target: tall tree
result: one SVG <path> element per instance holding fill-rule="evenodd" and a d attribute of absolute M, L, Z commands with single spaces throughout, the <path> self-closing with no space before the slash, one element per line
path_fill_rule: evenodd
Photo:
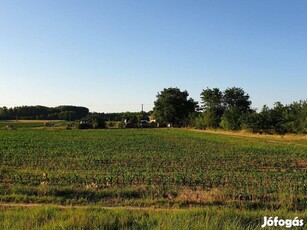
<path fill-rule="evenodd" d="M 226 110 L 223 115 L 221 119 L 221 124 L 220 122 L 221 127 L 225 129 L 226 130 L 239 130 L 241 126 L 241 121 L 242 113 L 237 108 L 233 107 L 231 108 Z"/>
<path fill-rule="evenodd" d="M 196 109 L 197 104 L 192 98 L 188 98 L 189 95 L 187 91 L 182 91 L 178 88 L 165 88 L 157 94 L 157 99 L 154 103 L 153 114 L 157 121 L 161 123 L 169 123 L 173 125 L 178 126 L 182 125 L 184 121 L 188 116 L 191 113 L 195 112 L 195 107 Z"/>
<path fill-rule="evenodd" d="M 203 90 L 200 96 L 201 96 L 201 101 L 203 105 L 204 109 L 211 108 L 222 108 L 223 97 L 223 93 L 217 88 L 210 89 L 208 88 L 204 90 Z"/>
<path fill-rule="evenodd" d="M 240 129 L 242 124 L 245 119 L 247 114 L 248 114 L 254 111 L 249 107 L 251 106 L 251 102 L 249 99 L 249 95 L 245 93 L 243 89 L 241 88 L 235 87 L 231 87 L 233 88 L 228 88 L 224 91 L 223 100 L 225 111 L 221 119 L 221 123 L 220 124 L 224 129 L 231 130 L 236 130 Z"/>
<path fill-rule="evenodd" d="M 217 88 L 210 89 L 208 88 L 204 90 L 203 90 L 200 96 L 201 96 L 201 100 L 204 111 L 202 115 L 203 122 L 205 127 L 214 128 L 218 128 L 224 111 L 223 104 L 223 93 Z"/>
<path fill-rule="evenodd" d="M 287 128 L 287 132 L 298 133 L 307 133 L 307 100 L 302 100 L 298 102 L 294 102 L 287 106 L 286 105 L 286 109 L 284 112 L 283 117 L 284 115 L 285 125 L 283 125 Z"/>
<path fill-rule="evenodd" d="M 251 107 L 251 101 L 248 99 L 250 98 L 248 94 L 246 94 L 242 88 L 234 87 L 230 88 L 228 88 L 224 91 L 223 100 L 224 105 L 226 109 L 235 108 L 243 113 L 251 111 L 250 105 Z"/>

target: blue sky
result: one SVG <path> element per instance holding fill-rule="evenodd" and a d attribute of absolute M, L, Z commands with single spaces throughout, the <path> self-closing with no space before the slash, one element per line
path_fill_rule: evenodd
<path fill-rule="evenodd" d="M 161 1 L 132 0 L 118 1 L 37 0 L 33 1 L 0 0 L 0 106 L 37 105 L 53 106 L 67 104 L 87 106 L 91 111 L 106 112 L 139 111 L 143 103 L 145 110 L 151 110 L 157 93 L 167 87 L 178 87 L 182 90 L 187 90 L 194 99 L 199 102 L 202 89 L 216 87 L 223 89 L 234 86 L 241 87 L 251 96 L 253 108 L 260 108 L 265 104 L 271 106 L 277 101 L 287 104 L 307 97 L 307 1 L 254 0 L 248 1 Z"/>

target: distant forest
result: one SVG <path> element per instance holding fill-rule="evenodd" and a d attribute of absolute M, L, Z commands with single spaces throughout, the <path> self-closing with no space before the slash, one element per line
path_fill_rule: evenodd
<path fill-rule="evenodd" d="M 65 120 L 70 121 L 81 119 L 89 113 L 89 109 L 85 107 L 77 106 L 67 106 L 49 107 L 43 106 L 37 105 L 39 106 L 21 106 L 10 108 L 4 107 L 0 108 L 0 119 L 3 120 Z"/>
<path fill-rule="evenodd" d="M 9 108 L 5 107 L 0 107 L 0 120 L 61 120 L 72 121 L 84 119 L 88 119 L 88 117 L 97 116 L 101 117 L 107 121 L 121 121 L 124 119 L 134 120 L 141 119 L 148 119 L 150 113 L 142 112 L 133 112 L 111 113 L 90 113 L 88 108 L 80 106 L 71 106 L 66 105 L 54 107 L 49 107 L 37 105 L 38 106 L 21 106 Z"/>

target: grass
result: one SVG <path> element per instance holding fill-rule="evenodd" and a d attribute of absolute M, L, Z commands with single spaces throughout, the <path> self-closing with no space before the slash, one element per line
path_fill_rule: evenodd
<path fill-rule="evenodd" d="M 72 205 L 85 205 L 84 209 L 60 209 L 48 206 L 27 208 L 15 207 L 3 207 L 1 217 L 6 219 L 2 228 L 7 229 L 26 225 L 29 214 L 38 215 L 28 223 L 35 229 L 54 229 L 61 224 L 66 228 L 71 228 L 73 222 L 77 221 L 76 228 L 96 228 L 117 229 L 122 222 L 121 228 L 130 228 L 171 229 L 170 226 L 176 226 L 186 230 L 188 225 L 197 228 L 205 227 L 209 229 L 243 229 L 257 227 L 263 214 L 291 216 L 296 213 L 306 218 L 307 196 L 307 152 L 306 139 L 289 138 L 285 141 L 274 137 L 258 138 L 247 136 L 236 136 L 203 132 L 194 132 L 182 129 L 72 130 L 42 130 L 18 129 L 16 130 L 0 130 L 0 202 L 57 204 Z M 102 210 L 100 206 L 126 206 L 172 208 L 181 210 L 166 210 L 161 212 L 141 210 Z M 49 211 L 53 214 L 53 218 L 41 221 L 38 217 Z M 95 205 L 94 211 L 86 212 L 89 205 Z M 103 220 L 98 218 L 107 218 L 111 221 Z"/>
<path fill-rule="evenodd" d="M 262 218 L 267 215 L 267 211 L 247 211 L 245 210 L 237 211 L 227 208 L 214 208 L 170 210 L 131 210 L 122 208 L 114 209 L 106 209 L 95 207 L 60 208 L 49 206 L 44 207 L 2 207 L 0 210 L 0 229 L 82 229 L 225 229 L 229 230 L 246 229 L 261 229 Z M 307 217 L 307 213 L 295 213 L 271 212 L 270 215 L 287 219 L 296 217 L 303 218 Z"/>
<path fill-rule="evenodd" d="M 11 129 L 46 129 L 51 127 L 54 128 L 65 128 L 68 123 L 67 121 L 55 120 L 8 120 L 6 121 L 0 121 L 0 130 Z"/>
<path fill-rule="evenodd" d="M 62 120 L 6 120 L 1 122 L 8 123 L 14 123 L 12 124 L 16 123 L 14 124 L 19 123 L 40 123 L 55 122 L 62 122 Z"/>

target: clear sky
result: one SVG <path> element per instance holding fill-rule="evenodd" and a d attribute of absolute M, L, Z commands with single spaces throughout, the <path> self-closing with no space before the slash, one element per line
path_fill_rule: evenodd
<path fill-rule="evenodd" d="M 202 89 L 216 87 L 223 89 L 234 86 L 241 87 L 251 96 L 253 108 L 260 108 L 265 104 L 272 106 L 275 101 L 280 101 L 285 104 L 307 98 L 307 0 L 253 0 L 247 1 L 213 0 L 209 1 L 151 0 L 107 0 L 85 0 L 81 1 L 75 0 L 0 0 L 0 106 L 35 105 L 53 106 L 66 104 L 87 106 L 91 111 L 104 112 L 139 111 L 142 103 L 146 112 L 152 108 L 157 92 L 167 87 L 178 87 L 182 90 L 187 90 L 194 99 L 199 102 Z"/>

